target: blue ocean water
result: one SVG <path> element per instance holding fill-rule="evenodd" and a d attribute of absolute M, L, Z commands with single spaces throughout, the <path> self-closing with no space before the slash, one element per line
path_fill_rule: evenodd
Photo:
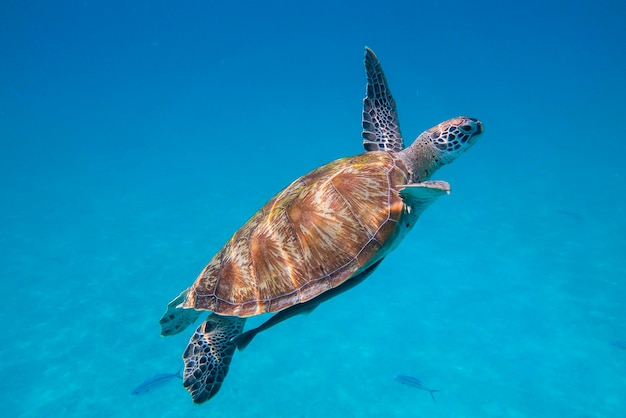
<path fill-rule="evenodd" d="M 344 417 L 626 417 L 626 350 L 614 341 L 626 341 L 626 146 L 623 140 L 626 109 L 626 6 L 623 1 L 400 1 L 234 2 L 13 1 L 0 3 L 0 320 L 0 396 L 5 417 L 103 416 Z M 178 380 L 143 396 L 132 396 L 130 390 L 157 373 L 175 373 L 191 330 L 172 338 L 160 338 L 158 321 L 167 303 L 191 282 L 214 253 L 251 214 L 291 180 L 328 161 L 361 152 L 360 123 L 365 76 L 362 62 L 365 44 L 378 54 L 396 100 L 405 141 L 448 117 L 466 114 L 482 119 L 486 131 L 474 148 L 435 175 L 452 183 L 452 194 L 431 206 L 408 237 L 369 280 L 306 316 L 296 317 L 259 335 L 245 351 L 236 354 L 221 393 L 200 407 L 193 404 Z M 428 393 L 393 381 L 396 374 L 410 375 L 441 391 L 433 403 Z"/>

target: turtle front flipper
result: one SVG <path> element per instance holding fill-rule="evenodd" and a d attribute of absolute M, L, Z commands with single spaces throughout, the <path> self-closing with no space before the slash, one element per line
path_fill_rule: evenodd
<path fill-rule="evenodd" d="M 186 289 L 168 304 L 166 311 L 162 316 L 159 322 L 162 336 L 171 336 L 179 333 L 186 329 L 190 325 L 196 321 L 201 312 L 193 309 L 185 309 L 180 306 L 186 299 L 189 289 Z"/>
<path fill-rule="evenodd" d="M 447 182 L 439 180 L 429 181 L 404 185 L 399 192 L 400 196 L 407 207 L 407 216 L 405 220 L 407 226 L 412 227 L 424 210 L 434 202 L 437 198 L 450 192 L 450 186 Z"/>
<path fill-rule="evenodd" d="M 203 403 L 215 395 L 219 390 L 228 372 L 232 357 L 237 345 L 232 340 L 242 332 L 245 322 L 245 318 L 222 316 L 212 313 L 197 329 L 191 338 L 188 345 L 183 354 L 184 367 L 183 384 L 190 394 L 195 403 Z"/>
<path fill-rule="evenodd" d="M 367 77 L 366 96 L 363 100 L 362 127 L 363 146 L 366 151 L 390 151 L 399 152 L 404 148 L 402 136 L 400 130 L 395 101 L 390 90 L 379 60 L 371 49 L 366 47 L 365 64 Z"/>

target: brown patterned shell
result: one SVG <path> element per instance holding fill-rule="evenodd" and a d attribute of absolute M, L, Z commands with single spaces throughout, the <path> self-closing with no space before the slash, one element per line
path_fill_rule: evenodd
<path fill-rule="evenodd" d="M 325 165 L 298 179 L 273 198 L 239 229 L 202 271 L 191 288 L 183 306 L 230 316 L 246 317 L 267 312 L 276 312 L 298 303 L 307 301 L 329 289 L 338 286 L 364 267 L 379 259 L 381 255 L 377 255 L 384 244 L 397 236 L 394 232 L 403 211 L 403 203 L 397 191 L 409 180 L 404 165 L 393 154 L 385 152 L 370 152 L 358 156 L 341 159 Z"/>

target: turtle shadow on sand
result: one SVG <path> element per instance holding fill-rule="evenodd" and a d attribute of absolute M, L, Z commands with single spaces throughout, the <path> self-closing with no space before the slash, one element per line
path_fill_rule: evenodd
<path fill-rule="evenodd" d="M 160 322 L 162 336 L 181 333 L 205 311 L 212 312 L 196 330 L 183 353 L 184 366 L 183 383 L 195 403 L 205 402 L 218 392 L 227 374 L 236 347 L 244 348 L 257 333 L 300 313 L 309 312 L 326 300 L 355 286 L 374 272 L 386 255 L 393 251 L 412 228 L 424 210 L 438 198 L 449 193 L 448 182 L 431 180 L 431 176 L 442 166 L 451 162 L 476 142 L 483 129 L 480 120 L 462 116 L 445 121 L 421 133 L 411 145 L 405 148 L 399 125 L 395 102 L 378 59 L 371 49 L 366 48 L 365 63 L 367 78 L 366 96 L 363 101 L 362 134 L 364 153 L 330 162 L 297 179 L 275 196 L 243 225 L 209 262 L 192 285 L 170 302 Z M 246 318 L 265 313 L 277 313 L 260 327 L 243 333 Z"/>

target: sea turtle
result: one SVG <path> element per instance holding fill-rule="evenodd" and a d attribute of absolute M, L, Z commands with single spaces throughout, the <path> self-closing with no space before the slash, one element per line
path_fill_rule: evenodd
<path fill-rule="evenodd" d="M 436 199 L 450 190 L 447 182 L 430 180 L 432 174 L 441 166 L 451 162 L 474 143 L 482 128 L 481 121 L 463 116 L 445 121 L 420 134 L 410 147 L 404 148 L 394 101 L 378 59 L 371 49 L 366 48 L 365 59 L 367 86 L 363 109 L 363 145 L 366 153 L 333 161 L 297 179 L 274 197 L 244 224 L 208 263 L 191 286 L 170 302 L 160 322 L 162 336 L 178 334 L 196 320 L 203 310 L 212 312 L 193 334 L 184 353 L 184 384 L 195 403 L 202 403 L 217 394 L 227 373 L 235 348 L 244 348 L 257 333 L 297 314 L 310 311 L 326 300 L 358 284 L 373 272 L 387 254 L 394 249 L 411 229 L 423 211 Z M 243 333 L 245 318 L 271 312 L 277 313 L 259 327 Z"/>

